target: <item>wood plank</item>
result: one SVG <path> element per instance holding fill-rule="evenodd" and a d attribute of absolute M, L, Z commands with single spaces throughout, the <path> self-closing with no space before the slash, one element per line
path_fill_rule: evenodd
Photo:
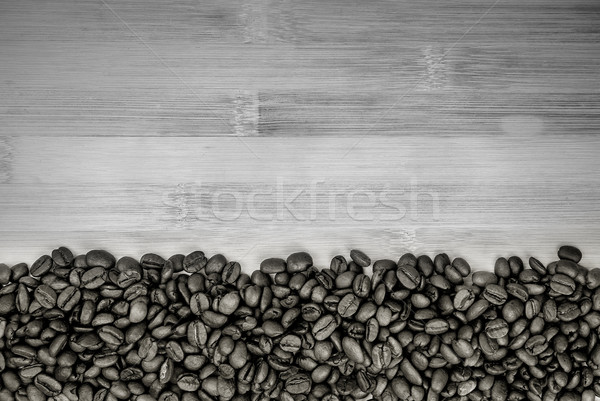
<path fill-rule="evenodd" d="M 332 253 L 347 252 L 348 247 L 361 247 L 376 257 L 395 256 L 406 250 L 430 253 L 442 250 L 470 258 L 476 266 L 491 267 L 496 256 L 513 253 L 525 256 L 533 253 L 551 261 L 557 245 L 568 242 L 582 246 L 591 266 L 600 255 L 596 245 L 600 239 L 600 187 L 598 182 L 600 137 L 587 135 L 494 136 L 472 138 L 467 135 L 442 137 L 431 140 L 410 135 L 402 138 L 369 137 L 357 144 L 357 138 L 315 138 L 309 141 L 298 138 L 215 138 L 144 138 L 0 137 L 0 162 L 5 168 L 0 185 L 0 256 L 10 263 L 32 257 L 62 243 L 82 252 L 92 247 L 106 247 L 117 253 L 135 254 L 150 250 L 167 254 L 201 247 L 209 252 L 223 252 L 253 267 L 265 256 L 309 248 L 323 265 Z"/>
<path fill-rule="evenodd" d="M 65 136 L 301 136 L 430 135 L 439 134 L 506 135 L 506 121 L 514 114 L 530 116 L 543 124 L 519 128 L 522 134 L 598 133 L 600 126 L 600 39 L 597 29 L 597 6 L 591 1 L 540 0 L 526 5 L 513 0 L 496 3 L 455 0 L 443 3 L 376 0 L 365 7 L 361 1 L 246 1 L 223 2 L 186 0 L 178 3 L 132 0 L 113 2 L 51 0 L 42 4 L 30 0 L 0 5 L 0 93 L 0 135 Z"/>
<path fill-rule="evenodd" d="M 536 185 L 522 184 L 438 184 L 398 183 L 394 185 L 382 185 L 359 181 L 347 185 L 333 183 L 303 184 L 282 181 L 275 184 L 250 184 L 232 182 L 223 184 L 190 183 L 174 185 L 96 185 L 92 184 L 34 185 L 0 185 L 0 208 L 1 232 L 8 233 L 15 231 L 33 232 L 50 228 L 62 232 L 77 231 L 84 226 L 96 231 L 153 231 L 178 229 L 190 230 L 200 226 L 217 229 L 220 224 L 233 228 L 234 221 L 242 230 L 271 225 L 309 228 L 321 222 L 331 228 L 360 227 L 383 230 L 395 225 L 422 229 L 469 227 L 480 230 L 525 226 L 541 229 L 562 224 L 600 225 L 600 189 L 575 188 L 570 184 L 557 184 L 552 186 L 542 183 Z"/>
<path fill-rule="evenodd" d="M 503 136 L 446 136 L 426 139 L 417 136 L 397 137 L 318 137 L 308 141 L 304 138 L 203 138 L 181 137 L 147 138 L 141 137 L 85 138 L 3 137 L 0 160 L 7 159 L 3 182 L 17 184 L 132 184 L 242 183 L 275 185 L 280 179 L 290 183 L 310 183 L 320 180 L 330 183 L 346 184 L 358 181 L 385 184 L 416 182 L 436 185 L 467 184 L 488 185 L 541 184 L 548 185 L 572 183 L 574 190 L 584 185 L 591 190 L 598 181 L 600 137 L 593 135 L 572 135 Z"/>

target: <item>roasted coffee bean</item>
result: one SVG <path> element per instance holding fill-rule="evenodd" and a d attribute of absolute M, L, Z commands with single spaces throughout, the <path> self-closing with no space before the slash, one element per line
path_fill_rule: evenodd
<path fill-rule="evenodd" d="M 307 375 L 303 374 L 298 374 L 286 380 L 285 385 L 285 389 L 288 393 L 293 395 L 300 394 L 305 394 L 309 392 L 311 388 L 312 384 L 312 380 Z"/>
<path fill-rule="evenodd" d="M 505 304 L 502 309 L 502 316 L 508 323 L 512 323 L 518 320 L 524 314 L 525 308 L 524 304 L 520 300 L 516 299 L 512 299 Z"/>
<path fill-rule="evenodd" d="M 359 298 L 353 294 L 346 294 L 340 301 L 337 310 L 340 316 L 345 318 L 349 318 L 357 312 L 360 302 Z"/>
<path fill-rule="evenodd" d="M 191 273 L 196 273 L 200 271 L 205 268 L 207 263 L 207 259 L 203 251 L 194 251 L 184 257 L 183 264 L 183 268 L 186 272 Z"/>
<path fill-rule="evenodd" d="M 81 286 L 87 289 L 96 289 L 105 284 L 108 277 L 107 272 L 105 268 L 101 266 L 97 266 L 85 271 L 81 277 Z"/>
<path fill-rule="evenodd" d="M 329 338 L 337 328 L 338 324 L 334 316 L 332 315 L 324 315 L 315 322 L 312 329 L 312 333 L 314 337 L 317 341 L 322 341 Z"/>
<path fill-rule="evenodd" d="M 367 275 L 363 274 L 359 274 L 354 278 L 352 286 L 354 292 L 359 298 L 364 298 L 368 296 L 371 289 L 371 279 Z"/>
<path fill-rule="evenodd" d="M 399 261 L 398 268 L 396 274 L 398 279 L 402 285 L 406 288 L 410 290 L 417 288 L 420 283 L 421 277 L 419 272 L 414 267 L 409 264 L 402 264 L 401 265 Z"/>
<path fill-rule="evenodd" d="M 550 283 L 550 288 L 559 294 L 566 295 L 572 295 L 576 288 L 576 284 L 574 280 L 570 277 L 566 275 L 562 274 L 556 274 L 552 276 Z"/>
<path fill-rule="evenodd" d="M 475 285 L 479 287 L 484 288 L 490 284 L 497 284 L 498 280 L 498 277 L 502 277 L 491 272 L 483 271 L 477 271 L 472 274 L 472 280 Z"/>
<path fill-rule="evenodd" d="M 228 284 L 234 284 L 240 276 L 241 272 L 241 265 L 237 262 L 228 262 L 224 267 L 222 273 L 222 279 L 223 283 Z"/>
<path fill-rule="evenodd" d="M 149 252 L 138 261 L 127 257 L 115 261 L 108 252 L 98 250 L 74 257 L 60 247 L 34 263 L 31 278 L 24 263 L 11 268 L 0 265 L 0 376 L 4 392 L 13 391 L 15 399 L 108 399 L 203 400 L 254 400 L 282 397 L 285 401 L 348 401 L 369 396 L 394 401 L 400 398 L 419 400 L 457 399 L 531 400 L 569 399 L 590 389 L 600 390 L 594 372 L 600 368 L 600 347 L 596 330 L 600 325 L 600 271 L 579 266 L 578 251 L 561 247 L 559 261 L 545 265 L 531 257 L 527 270 L 519 257 L 498 258 L 494 272 L 472 272 L 466 260 L 441 254 L 432 259 L 405 253 L 398 262 L 379 260 L 373 264 L 373 276 L 364 272 L 370 261 L 362 252 L 353 251 L 349 265 L 343 256 L 334 257 L 328 270 L 314 267 L 311 256 L 300 251 L 287 259 L 266 259 L 252 275 L 241 273 L 241 266 L 218 254 L 209 259 L 200 251 L 165 259 Z M 76 385 L 83 380 L 91 385 Z"/>
<path fill-rule="evenodd" d="M 278 258 L 270 258 L 262 261 L 260 265 L 260 271 L 269 274 L 281 273 L 286 271 L 286 264 L 285 260 Z"/>
<path fill-rule="evenodd" d="M 474 293 L 472 289 L 467 288 L 463 288 L 457 292 L 454 298 L 453 304 L 455 309 L 459 311 L 464 311 L 468 310 L 471 305 L 475 302 L 476 298 Z"/>
<path fill-rule="evenodd" d="M 45 374 L 39 374 L 34 378 L 34 383 L 37 389 L 41 391 L 44 395 L 49 396 L 55 396 L 59 394 L 62 389 L 62 385 L 57 380 L 52 377 Z"/>
<path fill-rule="evenodd" d="M 506 290 L 502 287 L 498 285 L 494 284 L 488 284 L 485 288 L 482 295 L 488 301 L 492 304 L 497 305 L 503 305 L 507 301 L 508 295 Z"/>
<path fill-rule="evenodd" d="M 518 299 L 523 302 L 526 302 L 529 296 L 528 290 L 525 286 L 518 283 L 508 283 L 506 286 L 506 290 L 509 295 L 514 297 Z"/>
<path fill-rule="evenodd" d="M 560 259 L 567 260 L 571 261 L 578 264 L 582 257 L 582 255 L 581 251 L 577 248 L 572 246 L 566 245 L 560 247 L 558 251 L 558 255 Z"/>
<path fill-rule="evenodd" d="M 481 299 L 472 304 L 467 311 L 465 316 L 468 322 L 476 319 L 482 315 L 488 310 L 489 306 L 489 301 L 482 299 Z"/>
<path fill-rule="evenodd" d="M 53 262 L 52 258 L 48 255 L 42 256 L 33 263 L 30 268 L 29 271 L 32 276 L 39 277 L 43 275 L 48 272 L 52 268 Z"/>
<path fill-rule="evenodd" d="M 63 290 L 58 296 L 56 303 L 58 308 L 62 310 L 67 312 L 73 310 L 79 302 L 81 298 L 81 293 L 79 289 L 73 286 L 69 286 Z"/>
<path fill-rule="evenodd" d="M 371 260 L 366 254 L 359 250 L 351 250 L 350 255 L 351 259 L 357 264 L 362 267 L 366 267 L 370 265 L 371 264 Z"/>
<path fill-rule="evenodd" d="M 60 247 L 52 251 L 52 259 L 55 265 L 59 267 L 66 267 L 71 265 L 73 261 L 74 257 L 72 253 L 68 248 L 64 247 Z"/>
<path fill-rule="evenodd" d="M 47 285 L 39 285 L 34 292 L 34 299 L 43 307 L 48 309 L 53 308 L 56 304 L 57 299 L 57 295 L 55 291 L 51 287 Z"/>
<path fill-rule="evenodd" d="M 428 321 L 425 325 L 425 333 L 430 334 L 437 335 L 445 333 L 449 330 L 449 324 L 447 320 L 439 318 L 437 318 Z"/>
<path fill-rule="evenodd" d="M 302 272 L 306 270 L 313 265 L 313 261 L 311 256 L 305 252 L 297 252 L 289 255 L 286 261 L 287 266 L 286 267 L 288 272 L 293 274 L 294 273 Z"/>
<path fill-rule="evenodd" d="M 509 328 L 508 324 L 505 320 L 501 319 L 496 319 L 491 321 L 486 324 L 485 331 L 488 337 L 493 339 L 497 339 L 502 337 L 508 334 Z"/>
<path fill-rule="evenodd" d="M 115 266 L 116 260 L 114 256 L 108 252 L 103 250 L 92 250 L 87 253 L 85 258 L 85 262 L 87 266 L 91 268 L 94 267 L 101 267 L 105 269 L 110 269 Z"/>

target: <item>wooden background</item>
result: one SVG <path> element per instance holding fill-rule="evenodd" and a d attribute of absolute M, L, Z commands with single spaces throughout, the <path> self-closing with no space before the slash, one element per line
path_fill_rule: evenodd
<path fill-rule="evenodd" d="M 553 259 L 558 245 L 571 242 L 583 248 L 585 265 L 600 266 L 600 3 L 592 0 L 482 1 L 235 0 L 229 1 L 183 0 L 24 0 L 0 2 L 0 262 L 28 262 L 62 244 L 78 252 L 101 247 L 122 255 L 187 253 L 196 248 L 241 261 L 248 271 L 265 258 L 304 249 L 312 252 L 318 265 L 357 246 L 373 257 L 396 257 L 407 251 L 466 257 L 476 269 L 490 268 L 498 255 L 539 256 L 544 263 Z"/>

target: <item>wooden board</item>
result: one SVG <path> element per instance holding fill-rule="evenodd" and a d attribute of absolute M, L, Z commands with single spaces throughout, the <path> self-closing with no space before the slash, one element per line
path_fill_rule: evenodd
<path fill-rule="evenodd" d="M 559 244 L 579 244 L 587 266 L 600 266 L 600 5 L 590 0 L 486 1 L 306 1 L 88 0 L 0 1 L 0 262 L 30 262 L 61 244 L 81 253 L 100 246 L 120 255 L 187 253 L 197 248 L 241 261 L 247 270 L 256 268 L 262 258 L 309 249 L 319 265 L 326 265 L 331 257 L 358 247 L 373 257 L 398 257 L 406 251 L 432 254 L 442 251 L 467 258 L 475 268 L 489 269 L 498 255 L 539 256 L 544 263 L 553 259 Z"/>

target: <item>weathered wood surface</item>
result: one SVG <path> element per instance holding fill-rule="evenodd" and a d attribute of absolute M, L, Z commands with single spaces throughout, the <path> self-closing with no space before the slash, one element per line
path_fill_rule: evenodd
<path fill-rule="evenodd" d="M 440 251 L 467 258 L 477 268 L 490 268 L 498 255 L 539 255 L 544 262 L 553 259 L 557 246 L 566 242 L 581 245 L 587 265 L 600 265 L 600 4 L 592 1 L 418 1 L 196 1 L 27 0 L 0 4 L 0 262 L 33 261 L 36 256 L 64 243 L 79 252 L 101 246 L 120 254 L 188 252 L 196 248 L 223 253 L 253 269 L 262 258 L 307 248 L 321 265 L 334 255 L 358 246 L 373 257 L 395 257 L 406 251 L 433 253 Z"/>

